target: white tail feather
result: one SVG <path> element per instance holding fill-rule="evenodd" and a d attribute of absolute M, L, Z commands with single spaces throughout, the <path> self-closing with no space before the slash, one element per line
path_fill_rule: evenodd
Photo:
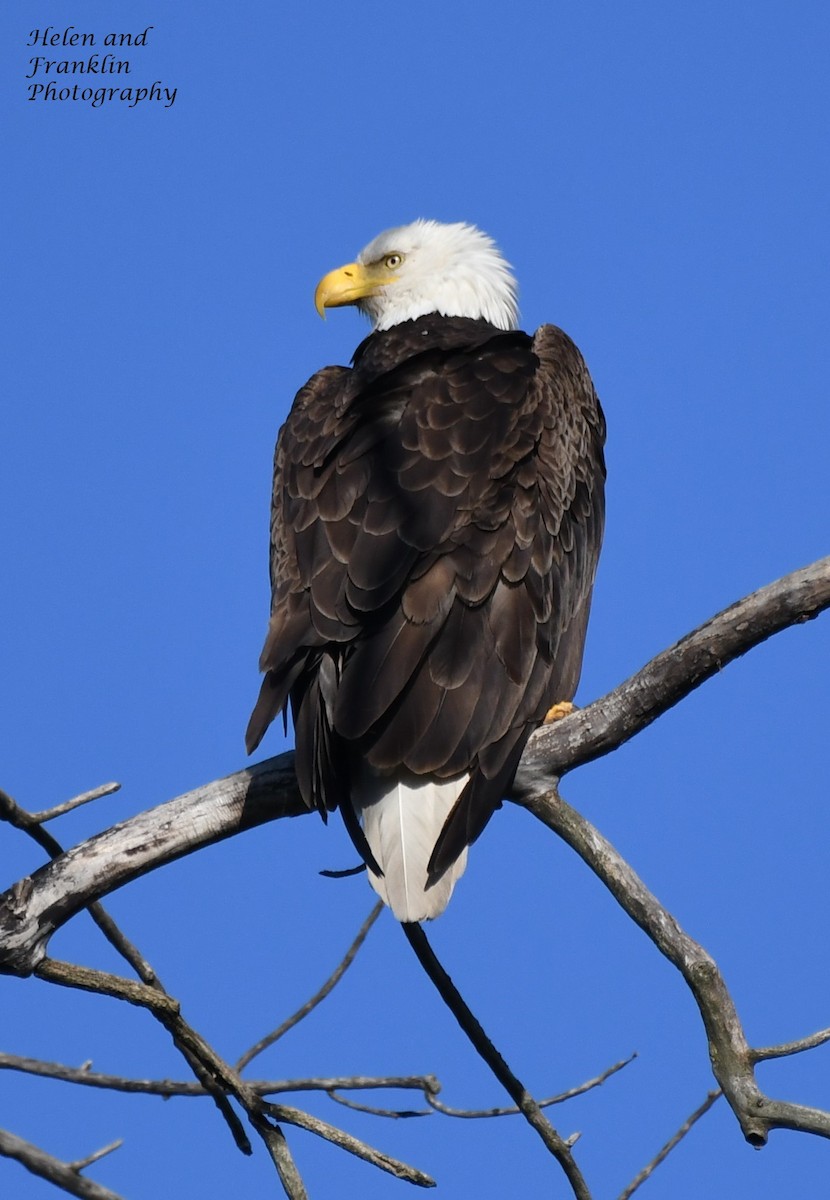
<path fill-rule="evenodd" d="M 369 870 L 369 882 L 400 922 L 414 922 L 436 917 L 446 908 L 456 881 L 465 870 L 467 855 L 466 849 L 435 883 L 427 888 L 427 865 L 446 819 L 469 778 L 467 774 L 445 781 L 425 780 L 397 781 L 365 771 L 358 787 L 353 789 L 352 799 L 372 853 L 383 873 L 382 878 Z"/>

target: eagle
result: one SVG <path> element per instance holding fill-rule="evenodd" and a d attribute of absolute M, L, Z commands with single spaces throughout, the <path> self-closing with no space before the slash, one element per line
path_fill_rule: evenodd
<path fill-rule="evenodd" d="M 324 816 L 338 808 L 374 888 L 404 924 L 434 918 L 444 910 L 473 843 L 507 794 L 529 735 L 558 704 L 567 709 L 577 687 L 604 521 L 604 417 L 585 362 L 571 339 L 555 325 L 543 325 L 532 336 L 518 329 L 517 286 L 510 267 L 491 238 L 472 225 L 419 220 L 381 233 L 350 263 L 325 275 L 314 294 L 317 311 L 353 304 L 371 320 L 373 330 L 356 349 L 351 366 L 324 366 L 298 392 L 276 444 L 271 521 L 271 617 L 260 665 L 265 677 L 246 734 L 248 752 L 255 750 L 273 718 L 291 708 L 295 735 L 295 770 L 302 798 Z"/>

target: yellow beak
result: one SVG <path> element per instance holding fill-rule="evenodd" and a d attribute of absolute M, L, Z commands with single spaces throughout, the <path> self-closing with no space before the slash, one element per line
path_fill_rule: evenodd
<path fill-rule="evenodd" d="M 326 308 L 337 307 L 355 304 L 364 298 L 375 294 L 385 285 L 394 281 L 394 276 L 380 264 L 364 265 L 354 262 L 333 270 L 323 277 L 317 286 L 314 298 L 315 307 L 319 315 L 324 318 Z"/>

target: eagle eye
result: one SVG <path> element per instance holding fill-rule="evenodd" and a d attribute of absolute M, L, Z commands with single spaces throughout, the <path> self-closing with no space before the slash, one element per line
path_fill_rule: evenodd
<path fill-rule="evenodd" d="M 401 264 L 403 260 L 403 255 L 399 253 L 392 253 L 385 256 L 384 260 L 384 264 L 388 269 L 393 270 L 397 269 Z"/>

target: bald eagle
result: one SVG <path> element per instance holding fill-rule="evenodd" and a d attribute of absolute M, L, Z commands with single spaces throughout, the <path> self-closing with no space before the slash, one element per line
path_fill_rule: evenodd
<path fill-rule="evenodd" d="M 372 320 L 373 332 L 356 348 L 351 367 L 325 366 L 299 391 L 276 445 L 271 530 L 272 611 L 260 665 L 266 675 L 246 733 L 251 753 L 276 715 L 291 705 L 296 741 L 296 772 L 301 795 L 324 815 L 338 807 L 374 887 L 402 923 L 432 918 L 444 911 L 468 853 L 509 788 L 528 738 L 554 704 L 571 700 L 577 687 L 604 518 L 604 418 L 583 357 L 562 330 L 545 324 L 532 336 L 517 330 L 517 287 L 510 268 L 490 237 L 470 225 L 419 221 L 381 233 L 352 262 L 324 276 L 315 292 L 317 310 L 354 304 Z"/>

